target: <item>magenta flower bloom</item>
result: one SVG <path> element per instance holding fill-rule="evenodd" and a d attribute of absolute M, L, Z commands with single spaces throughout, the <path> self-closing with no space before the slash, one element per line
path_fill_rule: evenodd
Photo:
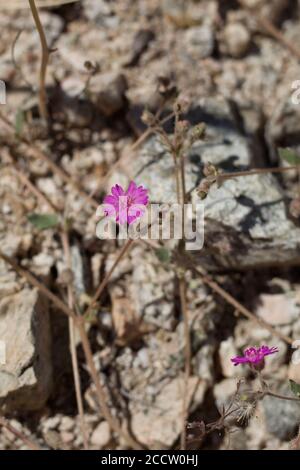
<path fill-rule="evenodd" d="M 117 184 L 111 188 L 111 194 L 106 196 L 104 199 L 104 212 L 105 216 L 114 217 L 117 222 L 122 225 L 126 223 L 131 224 L 144 214 L 146 206 L 148 203 L 148 190 L 141 186 L 137 186 L 135 182 L 131 181 L 126 192 L 119 184 Z"/>
<path fill-rule="evenodd" d="M 254 347 L 251 347 L 245 350 L 243 356 L 237 356 L 233 358 L 231 358 L 232 363 L 233 361 L 234 366 L 236 366 L 240 364 L 248 363 L 251 365 L 256 366 L 259 364 L 263 363 L 264 359 L 265 356 L 273 354 L 278 352 L 278 348 L 277 347 L 273 347 L 269 348 L 268 346 L 262 346 L 258 348 Z"/>

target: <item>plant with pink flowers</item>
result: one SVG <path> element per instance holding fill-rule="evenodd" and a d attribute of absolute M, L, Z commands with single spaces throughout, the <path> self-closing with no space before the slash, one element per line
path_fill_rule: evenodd
<path fill-rule="evenodd" d="M 254 367 L 260 367 L 264 365 L 264 358 L 269 355 L 274 354 L 278 352 L 278 347 L 270 347 L 263 345 L 260 347 L 251 347 L 245 350 L 243 356 L 238 356 L 231 358 L 231 360 L 235 366 L 247 363 Z"/>
<path fill-rule="evenodd" d="M 144 213 L 149 200 L 148 195 L 148 190 L 142 186 L 137 186 L 135 182 L 131 181 L 127 190 L 126 191 L 118 184 L 117 184 L 111 188 L 111 193 L 104 198 L 104 212 L 105 216 L 113 217 L 118 223 L 122 225 L 126 223 L 131 224 L 141 217 L 142 217 Z"/>

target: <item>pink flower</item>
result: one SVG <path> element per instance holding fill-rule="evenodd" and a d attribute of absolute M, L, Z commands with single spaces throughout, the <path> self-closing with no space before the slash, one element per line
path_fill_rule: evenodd
<path fill-rule="evenodd" d="M 121 186 L 117 184 L 111 188 L 111 194 L 106 196 L 104 199 L 104 210 L 105 216 L 109 216 L 114 217 L 119 224 L 124 224 L 126 223 L 131 224 L 144 214 L 146 205 L 148 204 L 148 190 L 141 186 L 137 186 L 135 182 L 131 181 L 126 192 L 124 190 Z"/>
<path fill-rule="evenodd" d="M 252 347 L 251 347 L 245 350 L 243 356 L 237 356 L 233 358 L 231 358 L 231 360 L 235 366 L 240 365 L 238 364 L 248 363 L 255 366 L 261 363 L 263 363 L 264 359 L 265 356 L 273 354 L 278 352 L 278 348 L 277 347 L 273 347 L 269 348 L 268 346 L 262 346 L 258 348 Z"/>

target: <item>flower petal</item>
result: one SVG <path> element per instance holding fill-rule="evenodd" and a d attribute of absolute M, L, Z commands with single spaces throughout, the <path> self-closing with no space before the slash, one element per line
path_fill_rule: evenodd
<path fill-rule="evenodd" d="M 120 185 L 116 184 L 116 185 L 112 187 L 111 192 L 114 196 L 118 197 L 124 195 L 125 193 L 123 189 Z"/>

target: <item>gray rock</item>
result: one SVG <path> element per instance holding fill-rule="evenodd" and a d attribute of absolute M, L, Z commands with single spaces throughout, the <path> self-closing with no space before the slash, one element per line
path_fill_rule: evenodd
<path fill-rule="evenodd" d="M 260 2 L 261 10 L 261 14 L 268 18 L 270 22 L 274 23 L 278 23 L 284 14 L 286 10 L 289 6 L 289 0 L 268 0 L 266 1 Z"/>
<path fill-rule="evenodd" d="M 148 323 L 168 330 L 172 330 L 174 323 L 174 309 L 173 290 L 174 274 L 166 267 L 162 266 L 156 256 L 151 253 L 143 253 L 138 246 L 132 251 L 132 255 L 139 259 L 139 263 L 135 263 L 133 266 L 132 282 L 129 288 L 134 304 L 138 316 Z"/>
<path fill-rule="evenodd" d="M 163 329 L 144 337 L 145 345 L 137 353 L 128 347 L 124 348 L 116 359 L 115 366 L 120 378 L 122 393 L 126 397 L 130 397 L 130 408 L 132 431 L 144 443 L 152 449 L 159 441 L 165 449 L 170 447 L 178 438 L 182 428 L 179 417 L 181 417 L 183 393 L 183 383 L 182 368 L 184 364 L 183 339 L 183 331 L 177 327 L 176 331 L 167 331 Z M 196 376 L 194 372 L 189 380 L 188 400 L 190 404 L 190 412 L 195 411 L 203 402 L 206 391 L 209 385 L 206 376 Z"/>
<path fill-rule="evenodd" d="M 300 108 L 298 104 L 293 104 L 292 100 L 294 91 L 290 87 L 287 91 L 288 95 L 283 98 L 276 106 L 266 129 L 266 137 L 273 155 L 273 161 L 277 158 L 276 147 L 291 147 L 298 151 L 300 150 L 300 146 L 297 137 L 299 135 L 300 127 L 299 123 L 300 115 Z"/>
<path fill-rule="evenodd" d="M 292 323 L 299 318 L 300 311 L 299 302 L 299 297 L 296 292 L 291 291 L 286 294 L 261 294 L 259 298 L 259 303 L 257 309 L 256 314 L 269 324 L 275 326 L 291 324 Z"/>
<path fill-rule="evenodd" d="M 106 421 L 102 421 L 95 429 L 92 434 L 91 437 L 91 444 L 95 446 L 97 446 L 97 448 L 102 448 L 108 445 L 108 444 L 111 439 L 111 433 L 109 425 Z"/>
<path fill-rule="evenodd" d="M 185 43 L 188 48 L 188 54 L 193 56 L 196 59 L 202 59 L 208 57 L 213 53 L 214 45 L 214 31 L 210 25 L 204 25 L 192 27 L 187 30 L 185 34 Z"/>
<path fill-rule="evenodd" d="M 113 8 L 110 2 L 103 0 L 85 0 L 83 3 L 83 7 L 84 13 L 88 20 L 95 22 L 99 26 L 109 28 L 113 28 L 118 26 L 119 22 L 119 18 L 114 12 Z"/>
<path fill-rule="evenodd" d="M 214 184 L 204 202 L 205 220 L 205 237 L 203 249 L 191 253 L 210 269 L 218 267 L 233 268 L 244 268 L 295 263 L 299 261 L 299 242 L 300 230 L 287 216 L 282 189 L 273 175 L 254 175 L 227 180 L 219 188 Z M 205 122 L 207 126 L 206 141 L 192 145 L 186 165 L 186 190 L 192 192 L 192 200 L 196 203 L 201 203 L 195 189 L 202 177 L 202 164 L 210 162 L 223 171 L 239 171 L 249 168 L 252 163 L 250 140 L 240 134 L 228 104 L 224 100 L 206 99 L 191 110 L 188 116 L 193 123 Z M 157 138 L 153 136 L 140 151 L 139 157 L 132 162 L 132 175 L 135 180 L 149 189 L 152 202 L 174 203 L 176 199 L 174 168 L 172 157 Z"/>
<path fill-rule="evenodd" d="M 266 397 L 263 401 L 263 406 L 266 423 L 266 426 L 269 432 L 282 440 L 286 440 L 290 439 L 294 436 L 300 421 L 300 405 L 295 402 L 285 400 L 281 400 L 273 397 Z M 281 392 L 286 395 L 290 394 L 286 387 Z"/>
<path fill-rule="evenodd" d="M 214 348 L 211 344 L 207 344 L 200 348 L 200 349 L 197 353 L 194 358 L 194 373 L 200 378 L 207 381 L 210 384 L 212 384 L 214 379 Z"/>
<path fill-rule="evenodd" d="M 158 440 L 166 448 L 171 447 L 180 435 L 182 427 L 180 418 L 182 411 L 182 402 L 183 396 L 182 394 L 183 380 L 179 377 L 170 381 L 157 393 L 153 405 L 147 411 L 138 409 L 135 407 L 132 411 L 132 429 L 135 435 L 146 445 L 153 449 Z M 188 396 L 187 400 L 191 411 L 194 411 L 196 407 L 202 403 L 206 389 L 206 385 L 205 381 L 200 381 L 195 377 L 190 377 L 188 385 Z"/>
<path fill-rule="evenodd" d="M 219 354 L 219 358 L 223 376 L 228 378 L 233 377 L 240 377 L 240 370 L 234 366 L 232 362 L 231 363 L 231 359 L 239 354 L 235 345 L 233 337 L 230 337 L 220 343 Z"/>
<path fill-rule="evenodd" d="M 0 339 L 6 344 L 6 363 L 0 366 L 0 405 L 4 411 L 28 410 L 35 410 L 41 408 L 47 399 L 51 391 L 52 373 L 50 354 L 50 336 L 48 312 L 48 305 L 36 290 L 26 288 L 18 293 L 2 298 L 0 302 Z"/>
<path fill-rule="evenodd" d="M 224 33 L 225 47 L 225 51 L 229 53 L 232 57 L 237 58 L 241 57 L 248 51 L 251 39 L 251 35 L 247 29 L 243 24 L 239 23 L 229 23 L 225 28 Z"/>
<path fill-rule="evenodd" d="M 74 287 L 78 296 L 86 292 L 86 272 L 84 264 L 84 260 L 81 253 L 78 245 L 73 245 L 71 248 L 72 267 L 74 275 Z"/>
<path fill-rule="evenodd" d="M 221 410 L 223 406 L 227 406 L 231 402 L 232 398 L 236 392 L 237 388 L 237 379 L 235 378 L 226 378 L 214 386 L 213 392 L 216 402 L 216 404 L 219 410 Z"/>
<path fill-rule="evenodd" d="M 10 295 L 16 292 L 20 289 L 20 287 L 17 281 L 17 277 L 15 272 L 7 272 L 6 266 L 3 260 L 0 260 L 0 298 L 2 298 L 6 295 Z"/>
<path fill-rule="evenodd" d="M 212 22 L 217 14 L 217 10 L 218 6 L 216 0 L 206 0 L 199 2 L 185 2 L 181 0 L 163 0 L 161 3 L 163 12 L 167 19 L 173 23 L 178 27 L 188 27 L 197 24 L 205 22 Z"/>
<path fill-rule="evenodd" d="M 109 73 L 101 76 L 95 75 L 91 80 L 89 86 L 89 92 L 92 101 L 99 110 L 107 117 L 111 116 L 121 110 L 126 104 L 126 98 L 125 93 L 128 87 L 125 75 Z"/>

